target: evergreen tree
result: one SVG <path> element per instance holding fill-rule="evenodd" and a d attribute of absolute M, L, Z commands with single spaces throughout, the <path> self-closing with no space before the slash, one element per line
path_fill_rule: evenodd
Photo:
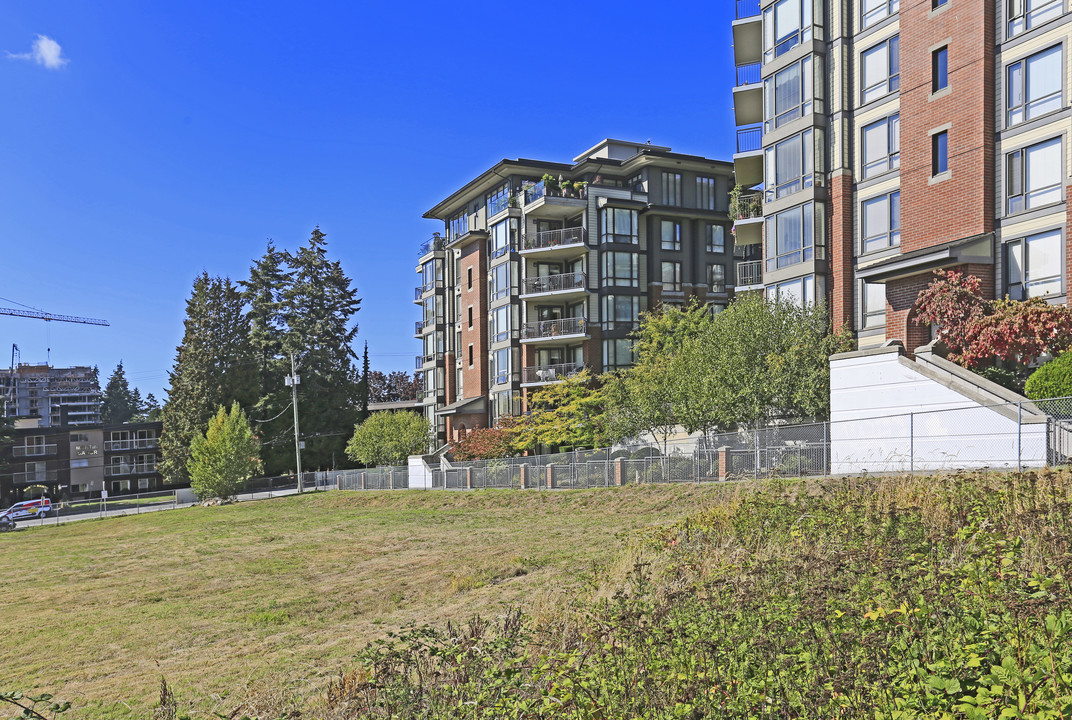
<path fill-rule="evenodd" d="M 358 329 L 353 319 L 360 306 L 360 300 L 338 261 L 327 260 L 325 235 L 316 227 L 306 245 L 286 258 L 293 275 L 282 293 L 282 316 L 288 328 L 283 340 L 283 351 L 294 353 L 301 381 L 298 389 L 301 432 L 305 440 L 304 463 L 308 468 L 329 467 L 342 458 L 346 440 L 356 422 L 359 412 L 357 387 L 360 378 L 352 360 L 357 359 L 351 345 Z"/>
<path fill-rule="evenodd" d="M 360 383 L 358 387 L 359 409 L 359 413 L 358 422 L 362 422 L 368 418 L 369 412 L 368 407 L 370 399 L 369 376 L 370 369 L 369 364 L 368 345 L 366 340 L 364 347 L 362 363 L 362 371 Z"/>
<path fill-rule="evenodd" d="M 119 424 L 128 422 L 139 412 L 140 398 L 130 388 L 125 373 L 122 361 L 120 361 L 108 381 L 103 395 L 101 407 L 101 416 L 104 424 Z"/>
<path fill-rule="evenodd" d="M 199 434 L 220 406 L 227 407 L 236 401 L 245 408 L 251 406 L 257 398 L 256 362 L 249 341 L 249 323 L 240 294 L 230 279 L 210 276 L 203 272 L 195 281 L 187 306 L 184 337 L 177 349 L 175 364 L 169 375 L 170 385 L 167 401 L 162 410 L 163 432 L 161 439 L 161 471 L 169 483 L 188 481 L 187 462 L 193 438 Z"/>
<path fill-rule="evenodd" d="M 161 412 L 160 406 L 153 393 L 147 394 L 142 406 L 142 421 L 149 422 L 156 422 L 160 420 Z"/>

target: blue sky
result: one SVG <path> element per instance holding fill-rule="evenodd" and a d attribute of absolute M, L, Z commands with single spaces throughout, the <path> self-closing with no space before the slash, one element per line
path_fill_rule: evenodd
<path fill-rule="evenodd" d="M 23 303 L 51 312 L 108 319 L 108 328 L 0 316 L 0 366 L 6 368 L 15 342 L 25 363 L 51 359 L 52 365 L 96 364 L 105 380 L 121 359 L 132 384 L 163 399 L 193 278 L 203 270 L 241 280 L 270 237 L 280 247 L 295 249 L 318 223 L 362 296 L 358 343 L 368 342 L 374 369 L 411 371 L 420 345 L 412 338 L 416 248 L 440 226 L 420 216 L 435 203 L 504 156 L 566 161 L 605 137 L 647 140 L 684 152 L 729 159 L 733 153 L 731 3 L 537 2 L 494 3 L 234 2 L 145 3 L 122 0 L 94 3 L 59 1 L 0 4 L 0 307 Z"/>

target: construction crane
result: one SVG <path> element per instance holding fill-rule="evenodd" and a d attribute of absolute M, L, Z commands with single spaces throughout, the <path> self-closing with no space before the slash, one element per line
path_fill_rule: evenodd
<path fill-rule="evenodd" d="M 106 320 L 54 314 L 35 310 L 28 310 L 12 308 L 0 308 L 0 315 L 8 315 L 21 317 L 41 319 L 47 322 L 53 321 L 86 324 L 104 326 L 111 325 Z"/>

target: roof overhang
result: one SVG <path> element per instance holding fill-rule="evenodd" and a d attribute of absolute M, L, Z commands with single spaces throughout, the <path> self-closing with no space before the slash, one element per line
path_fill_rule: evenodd
<path fill-rule="evenodd" d="M 436 415 L 455 415 L 482 414 L 486 413 L 486 400 L 482 395 L 481 397 L 467 398 L 457 401 L 436 411 Z"/>
<path fill-rule="evenodd" d="M 856 271 L 856 277 L 872 283 L 885 283 L 889 281 L 930 272 L 937 269 L 964 264 L 993 264 L 993 233 L 981 234 L 902 254 L 858 265 Z"/>

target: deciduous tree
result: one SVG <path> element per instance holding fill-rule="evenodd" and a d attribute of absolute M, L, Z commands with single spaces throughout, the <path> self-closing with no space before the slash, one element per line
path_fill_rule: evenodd
<path fill-rule="evenodd" d="M 355 427 L 352 437 L 346 447 L 346 454 L 350 459 L 368 466 L 405 464 L 409 456 L 426 452 L 431 438 L 429 422 L 421 414 L 405 411 L 398 412 L 376 412 L 363 422 Z"/>
<path fill-rule="evenodd" d="M 228 412 L 222 405 L 215 416 L 208 424 L 205 434 L 196 434 L 192 443 L 188 465 L 191 487 L 200 499 L 216 497 L 226 499 L 236 495 L 243 482 L 256 474 L 260 467 L 259 444 L 244 413 L 235 401 Z"/>

